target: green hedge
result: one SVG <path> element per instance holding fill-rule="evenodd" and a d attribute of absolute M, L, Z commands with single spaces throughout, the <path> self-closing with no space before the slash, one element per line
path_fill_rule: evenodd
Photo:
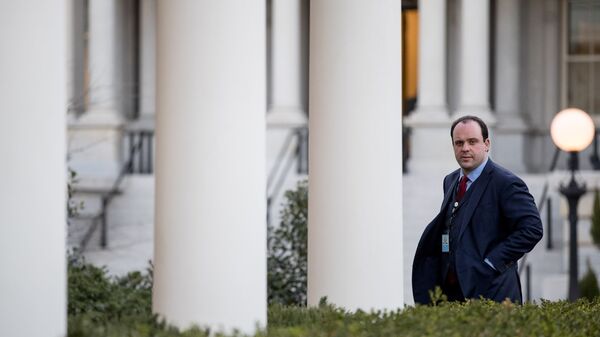
<path fill-rule="evenodd" d="M 305 179 L 297 184 L 296 189 L 287 191 L 285 195 L 285 199 L 281 213 L 281 223 L 276 227 L 268 226 L 268 267 L 267 271 L 268 287 L 268 304 L 306 305 L 307 277 L 307 251 L 308 183 Z"/>
<path fill-rule="evenodd" d="M 446 302 L 436 306 L 425 306 L 409 307 L 393 312 L 381 312 L 367 313 L 360 311 L 353 313 L 346 313 L 339 309 L 328 307 L 321 307 L 317 309 L 308 309 L 277 307 L 272 307 L 269 313 L 270 324 L 268 332 L 272 336 L 427 336 L 598 336 L 600 332 L 600 303 L 596 298 L 595 302 L 581 300 L 575 303 L 561 302 L 543 302 L 539 305 L 530 304 L 519 306 L 508 302 L 500 304 L 489 301 L 474 301 L 464 304 Z"/>
<path fill-rule="evenodd" d="M 151 268 L 144 273 L 138 272 L 132 272 L 123 277 L 115 278 L 109 277 L 105 269 L 96 267 L 79 259 L 71 258 L 68 264 L 68 316 L 73 317 L 84 315 L 94 321 L 108 321 L 119 320 L 129 316 L 142 317 L 151 317 L 151 297 L 152 277 Z"/>
<path fill-rule="evenodd" d="M 583 278 L 579 281 L 580 293 L 581 297 L 586 298 L 592 300 L 595 298 L 600 296 L 600 290 L 595 272 L 591 265 L 589 257 L 586 259 L 587 271 Z"/>
<path fill-rule="evenodd" d="M 347 312 L 323 302 L 318 307 L 310 308 L 276 304 L 269 307 L 268 314 L 269 324 L 267 330 L 257 331 L 256 336 L 292 337 L 305 336 L 365 336 L 520 336 L 600 336 L 600 297 L 593 300 L 580 300 L 574 303 L 545 301 L 537 305 L 531 304 L 520 306 L 508 302 L 500 304 L 488 301 L 473 301 L 463 304 L 443 302 L 435 306 L 424 306 L 408 307 L 392 312 Z M 210 335 L 206 329 L 197 328 L 181 331 L 164 323 L 151 314 L 151 291 L 152 277 L 151 270 L 144 273 L 135 272 L 121 278 L 109 278 L 104 270 L 76 260 L 69 263 L 69 274 L 68 336 L 73 337 L 106 337 L 129 336 L 134 337 L 167 336 L 204 337 Z"/>

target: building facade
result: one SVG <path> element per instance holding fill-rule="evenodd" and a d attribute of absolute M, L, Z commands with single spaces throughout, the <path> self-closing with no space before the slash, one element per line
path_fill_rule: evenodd
<path fill-rule="evenodd" d="M 68 232 L 76 232 L 77 224 L 96 229 L 90 234 L 100 236 L 107 247 L 96 255 L 127 255 L 118 247 L 130 246 L 155 262 L 154 310 L 182 328 L 194 324 L 247 331 L 266 323 L 266 221 L 276 225 L 283 192 L 310 173 L 308 297 L 310 306 L 326 295 L 330 302 L 351 309 L 393 309 L 412 303 L 410 278 L 412 258 L 420 233 L 441 202 L 441 177 L 456 168 L 448 135 L 451 121 L 464 114 L 477 114 L 491 125 L 493 159 L 525 177 L 539 203 L 545 183 L 555 206 L 545 221 L 557 249 L 541 243 L 528 260 L 534 265 L 531 298 L 562 298 L 566 261 L 564 211 L 557 193 L 560 174 L 547 175 L 555 151 L 548 132 L 551 118 L 564 107 L 578 106 L 596 118 L 600 111 L 600 3 L 592 0 L 459 0 L 383 1 L 233 0 L 223 1 L 167 0 L 32 0 L 0 5 L 2 32 L 28 31 L 28 47 L 6 32 L 1 38 L 14 53 L 1 59 L 3 95 L 0 114 L 3 156 L 17 167 L 0 176 L 9 178 L 1 192 L 3 252 L 13 251 L 19 241 L 19 254 L 3 254 L 6 275 L 23 275 L 22 265 L 41 266 L 25 273 L 27 280 L 48 280 L 35 296 L 27 296 L 3 335 L 40 335 L 29 322 L 36 319 L 58 335 L 65 333 L 64 257 L 64 170 L 77 172 L 75 191 L 86 207 L 79 212 L 94 221 L 73 219 Z M 32 219 L 20 215 L 30 212 L 16 181 L 30 181 L 45 215 Z M 16 138 L 26 154 L 39 152 L 39 145 L 20 135 L 33 133 L 42 135 L 44 156 L 28 159 L 13 150 Z M 582 154 L 583 177 L 592 188 L 597 183 L 590 148 Z M 29 283 L 15 281 L 2 288 L 16 294 L 27 293 Z M 585 234 L 580 238 L 584 254 L 599 255 Z M 34 5 L 57 15 L 35 15 L 29 7 Z M 49 253 L 42 260 L 26 252 L 39 249 Z M 582 225 L 589 227 L 589 215 L 585 210 Z M 46 312 L 58 313 L 51 321 Z"/>
<path fill-rule="evenodd" d="M 424 169 L 444 155 L 421 147 L 436 129 L 445 128 L 455 117 L 469 113 L 481 116 L 493 127 L 493 157 L 512 170 L 522 173 L 542 173 L 549 170 L 554 150 L 549 134 L 549 125 L 554 115 L 565 107 L 579 107 L 596 118 L 598 114 L 598 37 L 598 3 L 594 1 L 449 1 L 420 1 L 418 9 L 419 18 L 418 95 L 416 110 L 404 112 L 409 115 L 404 121 L 412 127 L 411 155 L 413 162 L 408 165 L 414 172 Z M 593 167 L 586 159 L 582 164 L 585 169 Z M 582 156 L 586 158 L 592 154 L 589 150 Z"/>

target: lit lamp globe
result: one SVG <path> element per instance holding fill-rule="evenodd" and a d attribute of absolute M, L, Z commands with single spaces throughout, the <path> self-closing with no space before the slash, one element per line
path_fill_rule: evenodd
<path fill-rule="evenodd" d="M 579 109 L 573 108 L 569 108 L 559 112 L 552 121 L 550 130 L 552 139 L 556 146 L 566 152 L 579 152 L 589 146 L 593 140 L 595 130 L 595 126 L 591 117 L 585 112 Z"/>

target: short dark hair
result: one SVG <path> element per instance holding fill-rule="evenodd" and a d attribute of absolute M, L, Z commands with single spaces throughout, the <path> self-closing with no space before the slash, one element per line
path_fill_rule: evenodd
<path fill-rule="evenodd" d="M 465 123 L 468 121 L 473 121 L 478 123 L 481 129 L 484 142 L 489 136 L 488 127 L 482 119 L 478 117 L 470 115 L 466 115 L 455 120 L 452 124 L 450 131 L 451 139 L 453 139 L 453 131 L 458 124 L 461 123 Z"/>

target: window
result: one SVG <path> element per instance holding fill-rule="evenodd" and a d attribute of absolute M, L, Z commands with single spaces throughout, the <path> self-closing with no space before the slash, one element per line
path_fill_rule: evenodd
<path fill-rule="evenodd" d="M 593 115 L 600 116 L 600 0 L 564 0 L 564 34 L 563 53 L 564 65 L 563 106 L 577 107 Z"/>

